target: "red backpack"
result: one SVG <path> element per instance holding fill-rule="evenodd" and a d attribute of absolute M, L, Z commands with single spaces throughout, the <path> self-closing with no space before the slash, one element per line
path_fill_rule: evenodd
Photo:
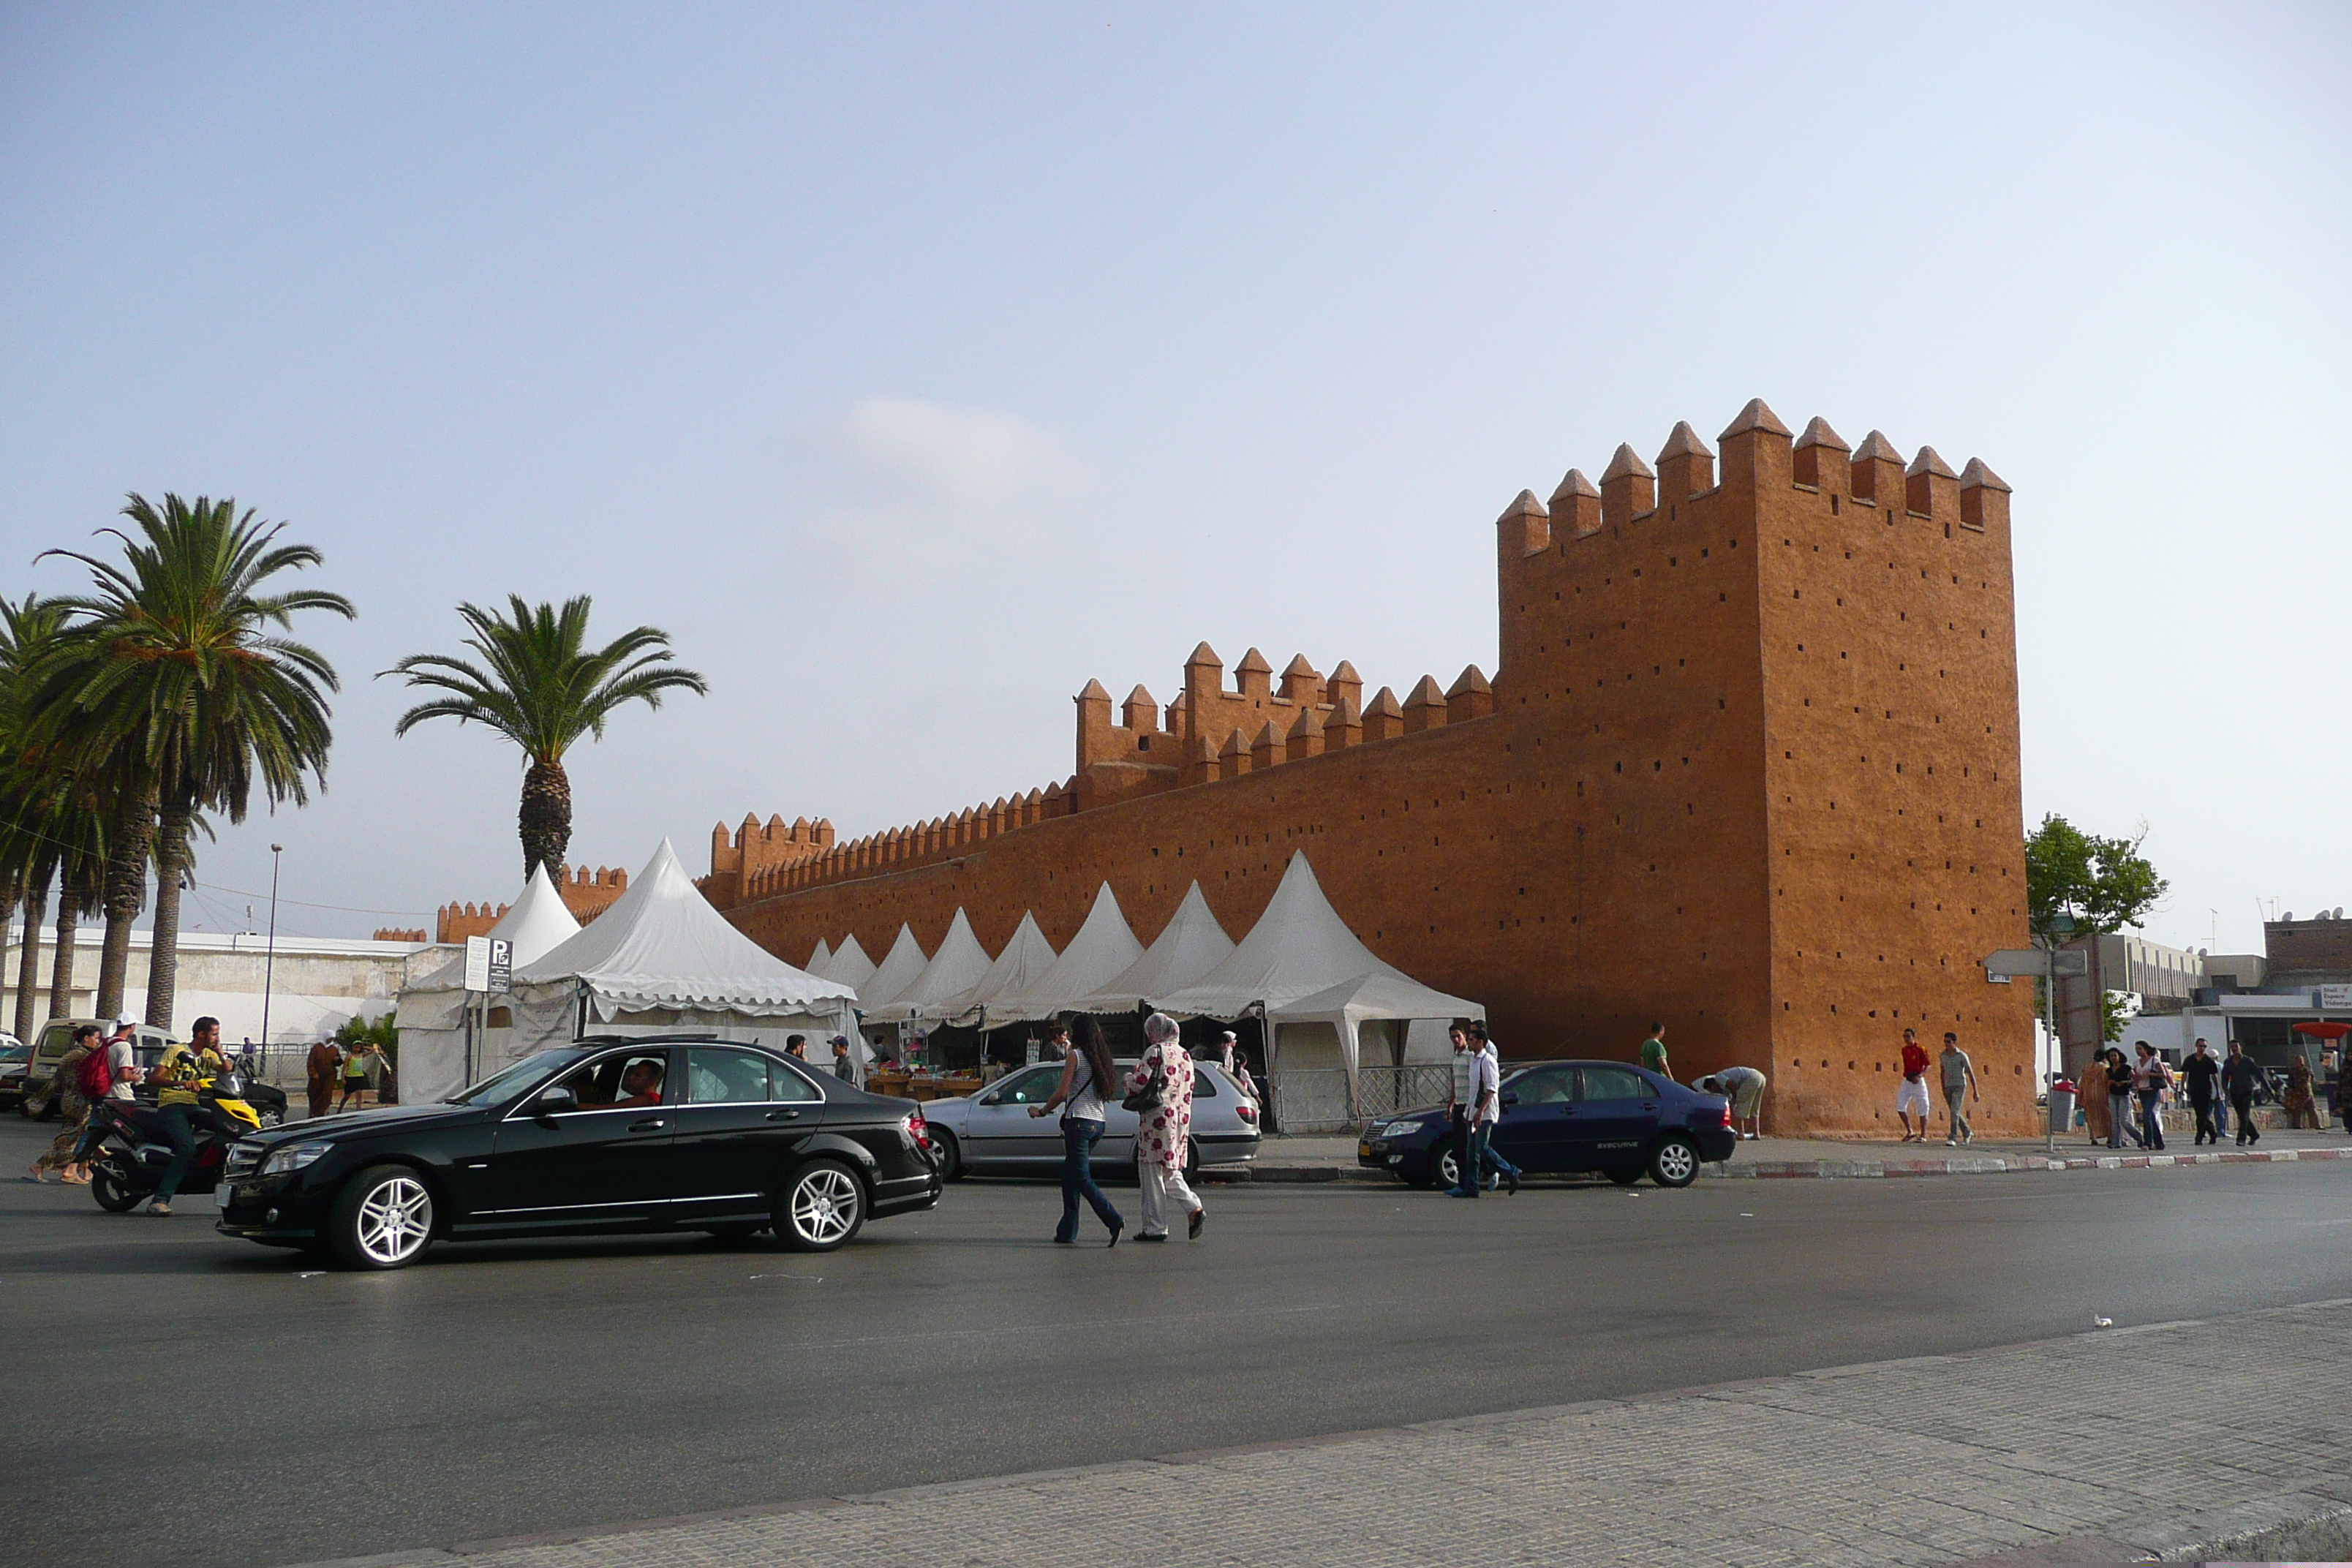
<path fill-rule="evenodd" d="M 90 1051 L 79 1067 L 77 1077 L 79 1089 L 83 1097 L 93 1100 L 106 1098 L 111 1092 L 112 1078 L 108 1059 L 108 1048 L 102 1044 Z"/>

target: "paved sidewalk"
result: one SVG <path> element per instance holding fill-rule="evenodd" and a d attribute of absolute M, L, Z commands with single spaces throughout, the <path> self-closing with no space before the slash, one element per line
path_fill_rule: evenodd
<path fill-rule="evenodd" d="M 1706 1175 L 1721 1178 L 1852 1178 L 1915 1175 L 1987 1174 L 2030 1171 L 2163 1167 L 2309 1159 L 2352 1160 L 2352 1138 L 2340 1131 L 2264 1131 L 2258 1147 L 2194 1147 L 2187 1138 L 2169 1142 L 2167 1152 L 2152 1154 L 2088 1144 L 2079 1135 L 2058 1140 L 2056 1159 L 2046 1155 L 2043 1141 L 1980 1140 L 1962 1147 L 1882 1141 L 1806 1140 L 1769 1136 L 1744 1142 L 1730 1161 L 1704 1166 Z M 1392 1175 L 1357 1165 L 1357 1139 L 1352 1135 L 1268 1136 L 1255 1164 L 1203 1171 L 1204 1181 L 1295 1182 L 1350 1181 L 1393 1182 Z"/>
<path fill-rule="evenodd" d="M 2125 1328 L 1977 1352 L 1853 1366 L 1741 1384 L 1263 1446 L 808 1502 L 593 1532 L 488 1542 L 349 1561 L 473 1568 L 675 1568 L 950 1563 L 988 1568 L 1075 1555 L 1095 1568 L 1234 1568 L 1414 1564 L 1456 1558 L 1464 1540 L 1485 1543 L 1474 1556 L 1523 1563 L 1737 1564 L 1740 1568 L 2074 1563 L 2345 1554 L 2352 1533 L 2352 1300 L 2189 1321 Z"/>

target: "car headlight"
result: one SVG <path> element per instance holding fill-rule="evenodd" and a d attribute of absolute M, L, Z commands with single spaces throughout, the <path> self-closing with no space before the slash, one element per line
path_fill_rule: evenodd
<path fill-rule="evenodd" d="M 1381 1136 L 1387 1138 L 1403 1137 L 1416 1133 L 1422 1130 L 1422 1123 L 1416 1119 L 1391 1121 L 1381 1129 Z"/>
<path fill-rule="evenodd" d="M 307 1167 L 329 1152 L 334 1145 L 329 1142 L 310 1142 L 281 1147 L 270 1154 L 263 1166 L 261 1174 L 267 1176 L 289 1173 Z"/>

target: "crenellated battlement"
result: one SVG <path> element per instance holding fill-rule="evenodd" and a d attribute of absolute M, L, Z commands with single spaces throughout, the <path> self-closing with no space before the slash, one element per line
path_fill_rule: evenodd
<path fill-rule="evenodd" d="M 1601 467 L 1570 468 L 1549 495 L 1521 489 L 1496 520 L 1498 658 L 1442 683 L 1430 674 L 1368 690 L 1353 667 L 1194 649 L 1172 690 L 1089 680 L 1076 697 L 1074 773 L 1055 784 L 842 844 L 756 820 L 714 833 L 712 897 L 763 948 L 797 962 L 820 939 L 883 953 L 904 925 L 927 947 L 960 921 L 992 952 L 1031 918 L 1051 943 L 1069 942 L 1107 884 L 1139 937 L 1157 930 L 1195 889 L 1232 933 L 1257 921 L 1293 850 L 1306 849 L 1331 905 L 1376 954 L 1427 984 L 1483 1004 L 1513 1058 L 1621 1056 L 1663 1019 L 1685 1077 L 1738 1060 L 1769 1075 L 1768 1130 L 1891 1132 L 1883 1065 L 1902 1027 L 1958 1030 L 2007 1131 L 2032 1125 L 2032 996 L 1984 984 L 1977 956 L 2026 941 L 2010 489 L 1989 467 L 1869 432 L 1853 446 L 1818 416 L 1793 434 L 1759 399 L 1709 440 L 1678 422 L 1653 452 L 1621 444 Z M 1275 1026 L 1262 1038 L 1269 1082 L 1345 1065 L 1316 1029 Z"/>
<path fill-rule="evenodd" d="M 752 815 L 730 837 L 723 823 L 712 830 L 712 871 L 697 885 L 722 910 L 814 887 L 953 860 L 996 838 L 1045 821 L 1150 795 L 1232 780 L 1293 763 L 1490 716 L 1496 707 L 1492 684 L 1476 665 L 1466 666 L 1449 689 L 1424 675 L 1402 704 L 1386 686 L 1364 704 L 1360 676 L 1343 659 L 1328 677 L 1297 654 L 1278 677 L 1255 647 L 1234 668 L 1230 689 L 1220 657 L 1202 642 L 1185 663 L 1182 694 L 1164 707 L 1139 683 L 1114 710 L 1108 689 L 1093 679 L 1076 696 L 1077 770 L 1069 779 L 917 824 L 835 844 L 829 823 L 761 826 Z"/>
<path fill-rule="evenodd" d="M 1580 598 L 1602 626 L 1616 624 L 1590 607 L 1600 595 L 1637 584 L 1636 600 L 1655 609 L 1673 593 L 1657 577 L 1737 549 L 1739 533 L 1749 534 L 1749 561 L 1754 562 L 1754 537 L 1769 519 L 1805 532 L 1812 544 L 1856 537 L 1874 525 L 1912 530 L 1910 537 L 1959 541 L 1997 534 L 1985 558 L 2007 561 L 2010 488 L 1979 458 L 1956 473 L 1932 446 L 1906 458 L 1877 429 L 1853 448 L 1820 416 L 1794 436 L 1761 399 L 1751 399 L 1710 449 L 1688 422 L 1677 422 L 1651 464 L 1628 443 L 1617 447 L 1597 485 L 1571 467 L 1547 501 L 1523 489 L 1496 519 L 1500 683 L 1541 665 L 1555 666 L 1579 637 L 1597 637 L 1599 627 L 1570 628 L 1577 616 L 1553 607 Z M 1536 683 L 1558 691 L 1557 668 Z"/>
<path fill-rule="evenodd" d="M 595 918 L 621 896 L 628 885 L 628 872 L 620 867 L 558 867 L 550 879 L 573 918 L 583 925 Z M 454 942 L 487 933 L 510 908 L 505 904 L 459 902 L 443 905 L 436 910 L 435 942 Z"/>

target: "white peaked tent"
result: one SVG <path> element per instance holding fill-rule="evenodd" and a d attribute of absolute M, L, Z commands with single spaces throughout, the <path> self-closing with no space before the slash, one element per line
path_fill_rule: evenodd
<path fill-rule="evenodd" d="M 444 963 L 403 987 L 395 1015 L 400 1032 L 399 1083 L 404 1098 L 416 1103 L 445 1101 L 467 1084 L 467 1006 L 478 995 L 464 990 L 465 952 L 462 946 L 448 950 Z M 581 931 L 542 865 L 537 868 L 514 902 L 486 935 L 511 942 L 510 967 L 518 972 Z M 504 1026 L 498 1030 L 480 1029 L 477 1057 L 503 1048 Z"/>
<path fill-rule="evenodd" d="M 919 974 L 888 1002 L 865 1009 L 867 1023 L 939 1023 L 950 1016 L 950 1009 L 971 993 L 987 973 L 992 961 L 973 932 L 966 912 L 959 906 L 940 945 Z"/>
<path fill-rule="evenodd" d="M 853 933 L 845 938 L 841 947 L 834 952 L 821 976 L 858 992 L 862 1002 L 866 997 L 869 984 L 877 978 L 877 967 L 865 952 Z"/>
<path fill-rule="evenodd" d="M 1483 1016 L 1483 1006 L 1423 984 L 1374 955 L 1340 920 L 1325 897 L 1303 851 L 1297 851 L 1259 921 L 1224 960 L 1192 984 L 1164 994 L 1145 994 L 1156 1007 L 1172 1014 L 1231 1019 L 1258 1009 L 1266 1022 L 1269 1074 L 1277 1096 L 1277 1110 L 1289 1131 L 1353 1120 L 1363 1026 L 1369 1022 Z M 1344 1087 L 1346 1099 L 1328 1091 Z"/>
<path fill-rule="evenodd" d="M 1145 952 L 1128 923 L 1107 880 L 1100 885 L 1086 921 L 1045 973 L 1029 985 L 1000 994 L 987 1005 L 990 1024 L 1006 1024 L 1047 1018 L 1063 1010 L 1076 1008 L 1141 959 Z"/>
<path fill-rule="evenodd" d="M 858 988 L 863 1009 L 870 1019 L 879 1008 L 891 1005 L 924 971 L 929 961 L 908 924 L 902 923 L 894 944 L 866 984 Z"/>
<path fill-rule="evenodd" d="M 856 1034 L 856 994 L 848 987 L 817 978 L 765 952 L 720 916 L 692 883 L 666 838 L 642 872 L 594 922 L 516 973 L 513 990 L 514 1029 L 508 1059 L 591 1034 L 646 1034 L 684 1028 L 730 1038 L 780 1043 L 788 1032 L 821 1037 Z M 478 1074 L 496 1069 L 493 1064 L 477 1064 Z"/>
<path fill-rule="evenodd" d="M 1030 912 L 1026 911 L 1013 936 L 973 989 L 956 1004 L 956 1021 L 962 1022 L 968 1013 L 982 1028 L 1005 1021 L 997 1014 L 996 998 L 1031 986 L 1051 968 L 1057 956 Z"/>
<path fill-rule="evenodd" d="M 825 939 L 820 937 L 816 942 L 808 962 L 803 967 L 808 973 L 820 978 L 830 978 L 828 972 L 832 956 L 830 948 Z"/>
<path fill-rule="evenodd" d="M 1203 977 L 1234 950 L 1234 943 L 1217 921 L 1196 879 L 1157 939 L 1129 965 L 1073 1006 L 1092 1013 L 1130 1013 L 1139 1000 L 1179 990 Z"/>

